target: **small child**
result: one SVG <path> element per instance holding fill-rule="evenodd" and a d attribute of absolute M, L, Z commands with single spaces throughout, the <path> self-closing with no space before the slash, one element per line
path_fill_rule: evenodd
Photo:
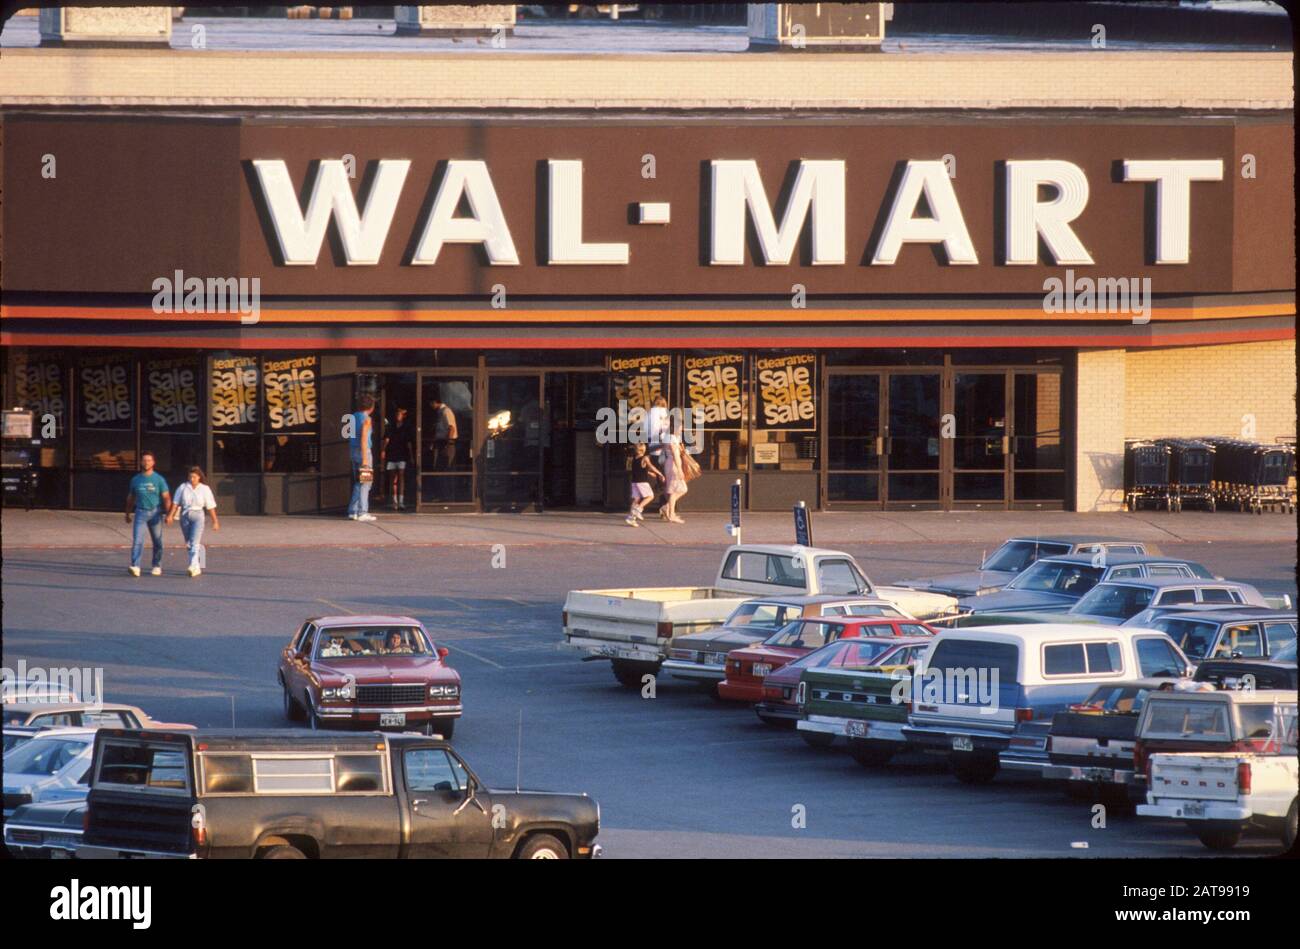
<path fill-rule="evenodd" d="M 644 519 L 643 509 L 654 497 L 655 493 L 652 487 L 652 479 L 663 480 L 663 475 L 655 465 L 647 453 L 647 449 L 645 443 L 636 443 L 634 450 L 630 482 L 631 500 L 630 512 L 625 521 L 629 526 L 637 527 L 639 521 Z"/>

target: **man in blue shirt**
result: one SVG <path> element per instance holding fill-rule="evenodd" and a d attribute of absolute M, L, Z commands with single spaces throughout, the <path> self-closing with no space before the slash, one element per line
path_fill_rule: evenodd
<path fill-rule="evenodd" d="M 373 481 L 372 416 L 376 401 L 372 395 L 364 394 L 358 401 L 358 410 L 352 414 L 352 430 L 350 440 L 353 488 L 348 513 L 349 519 L 361 521 L 374 521 L 378 519 L 369 513 L 369 496 Z"/>
<path fill-rule="evenodd" d="M 132 478 L 128 492 L 125 515 L 127 523 L 133 523 L 132 549 L 129 570 L 131 575 L 137 577 L 141 576 L 140 563 L 143 550 L 145 529 L 149 532 L 152 542 L 152 575 L 157 576 L 162 574 L 161 564 L 163 557 L 163 521 L 171 506 L 171 499 L 168 487 L 164 479 L 154 471 L 155 461 L 152 452 L 144 451 L 141 456 L 141 472 Z"/>

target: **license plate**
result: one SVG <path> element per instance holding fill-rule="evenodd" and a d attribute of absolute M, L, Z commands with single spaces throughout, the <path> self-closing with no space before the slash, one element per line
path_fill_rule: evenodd
<path fill-rule="evenodd" d="M 50 849 L 50 859 L 69 859 L 71 855 L 67 851 L 59 849 Z"/>
<path fill-rule="evenodd" d="M 869 723 L 856 721 L 848 721 L 846 724 L 846 733 L 849 737 L 864 738 L 868 735 L 869 729 Z"/>
<path fill-rule="evenodd" d="M 406 724 L 406 717 L 405 713 L 380 714 L 379 722 L 380 726 L 402 726 Z"/>
<path fill-rule="evenodd" d="M 1191 802 L 1184 805 L 1182 809 L 1184 816 L 1193 817 L 1204 817 L 1207 808 L 1203 802 Z"/>
<path fill-rule="evenodd" d="M 772 665 L 764 663 L 757 663 L 752 666 L 752 674 L 756 677 L 764 677 L 768 675 L 772 672 Z"/>
<path fill-rule="evenodd" d="M 1094 768 L 1083 769 L 1083 778 L 1088 781 L 1110 783 L 1114 781 L 1114 773 L 1112 769 Z"/>
<path fill-rule="evenodd" d="M 952 749 L 956 751 L 965 751 L 969 752 L 974 750 L 974 744 L 972 738 L 965 736 L 954 736 L 952 739 Z"/>

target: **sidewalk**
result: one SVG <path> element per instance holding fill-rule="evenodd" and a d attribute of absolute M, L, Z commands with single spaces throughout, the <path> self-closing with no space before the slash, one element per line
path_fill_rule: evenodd
<path fill-rule="evenodd" d="M 203 539 L 208 547 L 326 547 L 503 545 L 631 545 L 713 546 L 728 542 L 725 512 L 694 513 L 684 525 L 669 525 L 652 516 L 641 528 L 628 528 L 620 514 L 586 513 L 423 515 L 376 512 L 376 522 L 352 522 L 341 516 L 222 516 L 220 532 L 208 528 Z M 1190 512 L 1171 514 L 1160 512 L 1084 514 L 1065 512 L 848 512 L 813 514 L 814 543 L 823 546 L 881 543 L 977 543 L 995 545 L 1012 536 L 1084 534 L 1157 543 L 1247 541 L 1296 544 L 1297 518 L 1288 515 Z M 26 548 L 124 548 L 130 545 L 130 529 L 121 514 L 65 511 L 25 511 L 8 509 L 0 514 L 4 551 Z M 743 540 L 748 543 L 793 543 L 794 535 L 790 513 L 745 514 Z M 178 526 L 167 528 L 168 544 L 182 544 Z"/>

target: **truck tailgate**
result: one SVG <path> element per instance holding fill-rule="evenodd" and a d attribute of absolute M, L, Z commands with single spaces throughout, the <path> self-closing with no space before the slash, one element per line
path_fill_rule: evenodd
<path fill-rule="evenodd" d="M 568 618 L 565 632 L 569 635 L 629 642 L 653 642 L 659 638 L 659 623 L 672 623 L 675 636 L 703 630 L 721 625 L 744 598 L 711 588 L 644 588 L 646 589 L 572 591 L 566 597 L 565 610 Z"/>
<path fill-rule="evenodd" d="M 1213 754 L 1161 753 L 1151 756 L 1149 793 L 1152 798 L 1166 799 L 1173 798 L 1234 802 L 1238 800 L 1237 766 L 1242 756 L 1231 753 Z"/>

